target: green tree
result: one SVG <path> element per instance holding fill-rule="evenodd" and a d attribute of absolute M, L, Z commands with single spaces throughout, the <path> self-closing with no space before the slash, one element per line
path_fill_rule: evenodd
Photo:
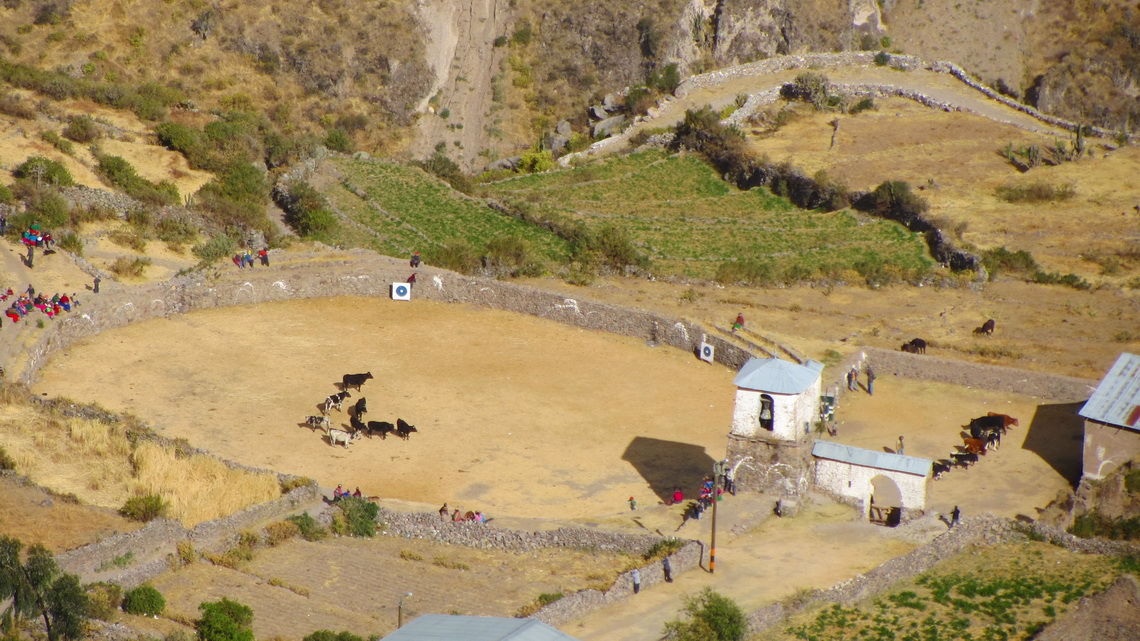
<path fill-rule="evenodd" d="M 159 614 L 165 609 L 165 600 L 161 593 L 152 586 L 142 585 L 127 591 L 124 597 L 122 608 L 126 613 L 151 616 Z"/>
<path fill-rule="evenodd" d="M 36 181 L 37 184 L 44 182 L 60 186 L 70 186 L 74 185 L 73 177 L 64 165 L 56 161 L 40 156 L 33 156 L 17 167 L 14 173 L 17 177 Z"/>
<path fill-rule="evenodd" d="M 13 599 L 3 615 L 17 620 L 21 617 L 42 617 L 49 641 L 61 639 L 77 639 L 83 635 L 83 626 L 88 608 L 88 599 L 75 575 L 65 574 L 60 571 L 52 554 L 40 545 L 33 545 L 28 549 L 26 560 L 22 560 L 23 544 L 17 539 L 5 536 L 0 538 L 0 602 Z"/>
<path fill-rule="evenodd" d="M 199 606 L 203 614 L 201 619 L 195 622 L 198 638 L 202 641 L 253 641 L 252 623 L 253 615 L 252 609 L 240 603 L 223 598 L 220 602 L 204 602 Z"/>
<path fill-rule="evenodd" d="M 677 641 L 741 641 L 747 633 L 747 622 L 743 611 L 732 599 L 722 596 L 710 587 L 706 587 L 696 596 L 686 597 L 683 612 L 685 619 L 677 619 L 666 623 L 665 633 L 668 637 Z"/>

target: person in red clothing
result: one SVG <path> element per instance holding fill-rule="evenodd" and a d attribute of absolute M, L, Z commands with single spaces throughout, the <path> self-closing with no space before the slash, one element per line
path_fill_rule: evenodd
<path fill-rule="evenodd" d="M 265 266 L 269 266 L 269 260 L 268 253 L 266 248 L 261 248 L 258 252 L 258 256 L 262 265 Z"/>

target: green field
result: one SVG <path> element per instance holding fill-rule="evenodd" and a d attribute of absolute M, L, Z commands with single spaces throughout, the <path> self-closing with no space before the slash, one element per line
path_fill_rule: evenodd
<path fill-rule="evenodd" d="M 418 168 L 389 161 L 373 160 L 358 160 L 348 157 L 338 157 L 331 161 L 343 180 L 323 188 L 322 192 L 336 209 L 358 225 L 343 225 L 316 238 L 329 244 L 370 248 L 387 255 L 405 256 L 414 251 L 422 251 L 427 255 L 459 240 L 481 249 L 492 239 L 505 236 L 518 236 L 525 239 L 533 250 L 543 258 L 555 261 L 563 260 L 568 251 L 566 242 L 548 231 L 496 212 L 478 200 L 467 197 Z"/>
<path fill-rule="evenodd" d="M 791 620 L 782 630 L 766 633 L 762 638 L 777 641 L 1002 641 L 1032 638 L 1039 629 L 1073 608 L 1080 598 L 1101 591 L 1125 572 L 1136 572 L 1136 561 L 1103 556 L 1078 554 L 1044 543 L 1031 542 L 971 550 L 940 563 L 935 569 L 870 601 L 847 607 L 835 604 Z"/>
<path fill-rule="evenodd" d="M 769 273 L 796 281 L 807 278 L 859 275 L 886 270 L 899 278 L 913 278 L 927 273 L 932 266 L 921 238 L 895 223 L 864 217 L 848 211 L 824 212 L 801 210 L 765 189 L 741 191 L 724 182 L 699 156 L 691 154 L 671 155 L 661 151 L 648 151 L 560 171 L 508 179 L 483 186 L 490 196 L 529 210 L 536 218 L 581 220 L 591 226 L 611 224 L 628 230 L 635 244 L 653 260 L 653 272 L 714 279 L 726 263 L 752 262 L 769 266 Z"/>

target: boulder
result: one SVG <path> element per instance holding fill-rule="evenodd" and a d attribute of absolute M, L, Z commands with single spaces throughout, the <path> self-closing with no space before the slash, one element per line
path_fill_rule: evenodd
<path fill-rule="evenodd" d="M 607 118 L 608 114 L 603 106 L 594 106 L 589 109 L 590 116 L 595 119 L 602 120 Z"/>
<path fill-rule="evenodd" d="M 606 94 L 603 100 L 603 106 L 606 111 L 611 112 L 618 110 L 621 108 L 614 94 L 610 93 Z"/>
<path fill-rule="evenodd" d="M 558 134 L 559 133 L 548 133 L 545 142 L 547 148 L 553 152 L 557 153 L 565 149 L 569 142 L 569 138 Z"/>
<path fill-rule="evenodd" d="M 555 130 L 558 135 L 568 138 L 572 135 L 572 129 L 570 123 L 566 120 L 561 120 L 556 126 Z"/>
<path fill-rule="evenodd" d="M 626 120 L 625 114 L 606 118 L 594 124 L 592 129 L 592 133 L 595 138 L 606 137 L 613 135 L 621 131 L 621 129 Z"/>
<path fill-rule="evenodd" d="M 521 159 L 521 156 L 512 156 L 510 157 L 502 158 L 489 164 L 485 169 L 489 171 L 500 170 L 516 170 Z"/>

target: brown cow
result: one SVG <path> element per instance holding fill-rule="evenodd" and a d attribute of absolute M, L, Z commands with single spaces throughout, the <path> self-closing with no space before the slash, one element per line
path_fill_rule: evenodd
<path fill-rule="evenodd" d="M 987 443 L 985 440 L 972 438 L 967 438 L 963 440 L 967 452 L 972 454 L 985 455 Z"/>
<path fill-rule="evenodd" d="M 974 334 L 979 334 L 992 335 L 995 329 L 996 325 L 995 321 L 992 319 L 988 319 L 983 325 L 979 327 L 974 330 Z"/>
<path fill-rule="evenodd" d="M 1003 424 L 1003 430 L 1005 430 L 1012 426 L 1019 426 L 1019 422 L 1017 418 L 1012 417 L 1008 415 L 990 412 L 986 416 L 995 417 L 1001 417 Z"/>

